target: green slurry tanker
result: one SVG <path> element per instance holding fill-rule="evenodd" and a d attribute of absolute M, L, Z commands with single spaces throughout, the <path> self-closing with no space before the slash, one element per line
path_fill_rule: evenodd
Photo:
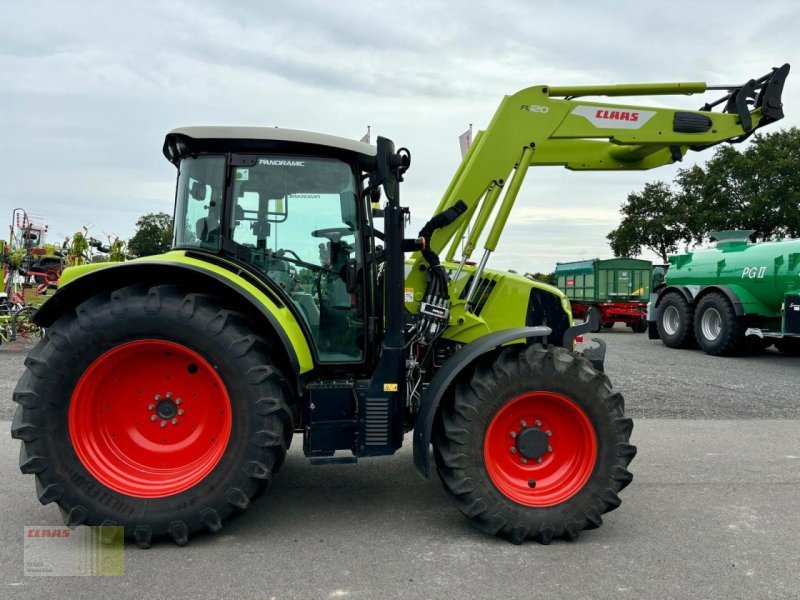
<path fill-rule="evenodd" d="M 711 239 L 717 242 L 715 248 L 671 256 L 664 286 L 652 296 L 648 306 L 649 338 L 662 340 L 667 347 L 678 348 L 696 345 L 710 355 L 729 355 L 756 348 L 765 348 L 772 344 L 785 354 L 800 355 L 800 239 L 752 244 L 747 241 L 754 231 L 727 231 L 712 234 Z"/>

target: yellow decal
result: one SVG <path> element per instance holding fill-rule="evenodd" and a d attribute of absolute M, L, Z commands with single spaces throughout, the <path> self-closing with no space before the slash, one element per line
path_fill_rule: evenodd
<path fill-rule="evenodd" d="M 396 383 L 385 383 L 383 387 L 384 392 L 397 392 L 398 390 L 398 384 Z"/>

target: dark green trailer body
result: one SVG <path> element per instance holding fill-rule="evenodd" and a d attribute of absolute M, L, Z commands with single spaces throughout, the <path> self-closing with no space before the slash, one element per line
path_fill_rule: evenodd
<path fill-rule="evenodd" d="M 610 328 L 616 322 L 622 322 L 636 331 L 643 331 L 645 326 L 646 301 L 650 294 L 652 279 L 652 265 L 650 261 L 630 258 L 614 258 L 605 260 L 597 259 L 557 263 L 555 270 L 557 286 L 570 299 L 575 317 L 583 319 L 589 309 L 598 310 L 601 327 Z"/>

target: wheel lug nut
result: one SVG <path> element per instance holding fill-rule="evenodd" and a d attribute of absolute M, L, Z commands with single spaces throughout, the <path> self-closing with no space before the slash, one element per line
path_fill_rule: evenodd
<path fill-rule="evenodd" d="M 166 398 L 169 399 L 171 399 L 172 395 L 171 391 L 166 393 Z"/>
<path fill-rule="evenodd" d="M 535 423 L 536 426 L 538 427 L 542 425 L 542 424 L 541 420 L 536 420 Z"/>
<path fill-rule="evenodd" d="M 157 420 L 157 416 L 155 415 L 151 415 L 150 419 L 151 421 L 155 421 Z"/>
<path fill-rule="evenodd" d="M 157 393 L 154 397 L 154 399 L 157 403 L 158 402 L 161 400 L 161 396 L 158 394 Z"/>
<path fill-rule="evenodd" d="M 552 452 L 553 450 L 551 446 L 549 445 L 548 444 L 547 450 L 548 452 Z"/>
<path fill-rule="evenodd" d="M 176 406 L 177 405 L 180 405 L 182 403 L 182 399 L 181 398 L 177 398 L 175 401 Z"/>
<path fill-rule="evenodd" d="M 523 457 L 522 456 L 521 461 L 523 464 L 527 464 L 528 460 L 527 458 Z"/>
<path fill-rule="evenodd" d="M 537 459 L 537 463 L 541 464 L 542 462 L 542 458 L 540 457 L 538 458 Z"/>
<path fill-rule="evenodd" d="M 516 438 L 517 437 L 517 433 L 515 431 L 511 431 L 510 433 L 510 437 L 512 438 Z"/>
<path fill-rule="evenodd" d="M 513 447 L 510 448 L 510 452 L 513 454 L 515 454 L 517 451 L 516 447 L 511 446 Z"/>
<path fill-rule="evenodd" d="M 183 409 L 179 409 L 177 412 L 178 415 L 180 416 L 184 414 L 184 410 Z"/>
<path fill-rule="evenodd" d="M 526 427 L 527 425 L 526 421 L 522 420 L 521 422 L 520 420 L 520 423 L 522 427 Z"/>
<path fill-rule="evenodd" d="M 154 404 L 149 404 L 148 406 L 148 410 L 154 410 L 155 406 Z"/>
<path fill-rule="evenodd" d="M 178 420 L 175 418 L 173 418 L 171 422 L 174 426 L 175 425 L 178 423 Z"/>
<path fill-rule="evenodd" d="M 552 434 L 551 430 L 548 430 L 545 432 L 548 437 L 552 436 Z"/>
<path fill-rule="evenodd" d="M 162 420 L 160 424 L 161 428 L 166 427 L 167 423 L 165 420 Z"/>

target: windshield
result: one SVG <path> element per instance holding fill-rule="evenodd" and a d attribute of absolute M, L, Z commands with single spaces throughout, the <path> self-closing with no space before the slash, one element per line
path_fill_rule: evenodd
<path fill-rule="evenodd" d="M 183 158 L 180 163 L 176 200 L 174 243 L 175 247 L 188 246 L 202 247 L 214 250 L 218 249 L 220 241 L 220 223 L 222 212 L 222 202 L 225 180 L 225 156 L 200 156 Z"/>

